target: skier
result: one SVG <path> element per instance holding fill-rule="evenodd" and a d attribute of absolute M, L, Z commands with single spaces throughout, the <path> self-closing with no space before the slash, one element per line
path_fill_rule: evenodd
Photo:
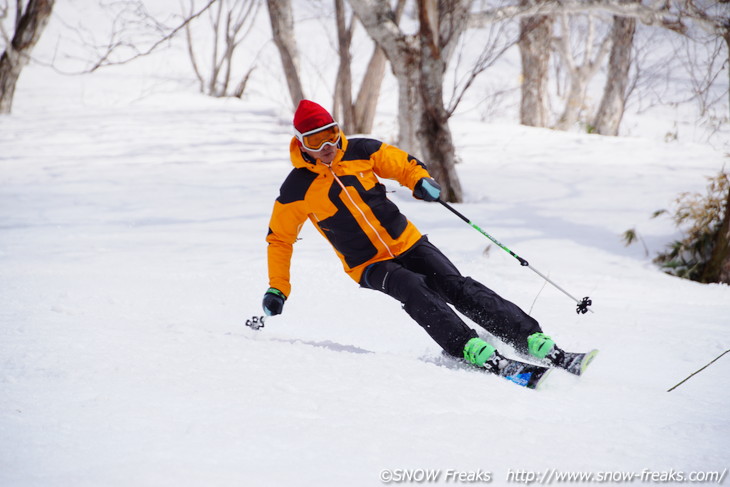
<path fill-rule="evenodd" d="M 429 202 L 438 201 L 441 187 L 431 176 L 422 162 L 398 148 L 370 138 L 346 138 L 333 118 L 323 107 L 309 100 L 299 102 L 293 121 L 295 135 L 290 144 L 290 155 L 294 168 L 283 183 L 273 209 L 267 238 L 268 250 L 269 288 L 262 299 L 266 316 L 280 314 L 291 291 L 290 266 L 294 244 L 304 222 L 309 219 L 331 245 L 342 262 L 345 272 L 362 287 L 385 293 L 401 302 L 405 311 L 449 354 L 502 376 L 509 361 L 495 347 L 478 336 L 454 311 L 449 304 L 492 334 L 515 347 L 518 351 L 579 375 L 595 354 L 574 354 L 563 351 L 544 333 L 536 320 L 476 280 L 463 276 L 444 254 L 406 218 L 386 195 L 385 189 L 377 177 L 392 179 L 409 188 L 415 198 Z"/>

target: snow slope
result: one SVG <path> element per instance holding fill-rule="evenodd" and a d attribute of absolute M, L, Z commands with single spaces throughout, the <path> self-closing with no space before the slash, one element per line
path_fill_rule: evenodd
<path fill-rule="evenodd" d="M 121 70 L 79 78 L 65 78 L 31 65 L 19 87 L 15 114 L 0 119 L 0 486 L 363 486 L 380 485 L 383 469 L 434 469 L 489 473 L 493 486 L 517 482 L 514 472 L 616 472 L 723 471 L 728 465 L 730 358 L 726 356 L 669 394 L 666 390 L 729 348 L 730 286 L 695 284 L 662 274 L 650 259 L 678 234 L 667 219 L 649 219 L 654 210 L 667 207 L 681 191 L 704 191 L 705 178 L 723 168 L 724 154 L 702 145 L 639 138 L 609 138 L 485 123 L 463 116 L 452 121 L 467 202 L 457 208 L 575 295 L 592 297 L 595 313 L 577 316 L 570 300 L 494 246 L 443 208 L 414 200 L 406 189 L 389 183 L 394 202 L 463 270 L 528 310 L 566 350 L 602 349 L 600 355 L 582 379 L 555 371 L 541 391 L 528 391 L 493 376 L 442 366 L 439 347 L 387 296 L 361 289 L 344 274 L 329 247 L 308 224 L 296 248 L 292 272 L 294 288 L 282 314 L 256 333 L 243 325 L 247 318 L 260 312 L 260 299 L 267 286 L 264 239 L 273 200 L 290 167 L 287 158 L 290 114 L 264 96 L 239 101 L 207 99 L 182 90 L 158 90 L 139 98 L 139 80 Z M 649 250 L 621 245 L 621 232 L 636 226 Z"/>

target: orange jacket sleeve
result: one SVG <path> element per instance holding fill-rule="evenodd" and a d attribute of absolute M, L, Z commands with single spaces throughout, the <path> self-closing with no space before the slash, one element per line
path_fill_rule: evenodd
<path fill-rule="evenodd" d="M 288 203 L 281 203 L 278 199 L 274 205 L 269 226 L 269 232 L 266 238 L 268 245 L 267 253 L 268 261 L 269 286 L 280 290 L 287 298 L 291 292 L 290 275 L 290 267 L 293 250 L 293 245 L 296 241 L 302 226 L 308 217 L 302 200 Z"/>
<path fill-rule="evenodd" d="M 374 162 L 373 170 L 379 176 L 388 179 L 393 179 L 412 190 L 420 179 L 430 176 L 424 164 L 417 159 L 406 152 L 396 147 L 383 143 L 380 149 L 373 154 L 372 158 Z"/>

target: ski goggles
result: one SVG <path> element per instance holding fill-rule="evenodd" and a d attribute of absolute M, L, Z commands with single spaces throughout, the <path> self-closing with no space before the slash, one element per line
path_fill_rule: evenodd
<path fill-rule="evenodd" d="M 319 151 L 326 145 L 336 146 L 340 139 L 340 131 L 338 123 L 334 122 L 322 127 L 302 133 L 295 129 L 294 132 L 296 137 L 305 148 L 312 151 Z"/>

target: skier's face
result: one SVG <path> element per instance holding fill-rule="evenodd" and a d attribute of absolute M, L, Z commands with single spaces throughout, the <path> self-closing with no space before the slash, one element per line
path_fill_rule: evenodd
<path fill-rule="evenodd" d="M 329 164 L 333 162 L 337 153 L 337 148 L 332 145 L 326 145 L 318 151 L 314 151 L 303 147 L 303 150 L 310 156 L 315 159 L 317 159 L 326 164 Z"/>
<path fill-rule="evenodd" d="M 333 121 L 323 126 L 303 133 L 295 130 L 295 135 L 303 150 L 312 158 L 317 159 L 326 164 L 330 164 L 334 159 L 337 153 L 337 146 L 341 139 L 340 130 L 338 124 Z"/>

